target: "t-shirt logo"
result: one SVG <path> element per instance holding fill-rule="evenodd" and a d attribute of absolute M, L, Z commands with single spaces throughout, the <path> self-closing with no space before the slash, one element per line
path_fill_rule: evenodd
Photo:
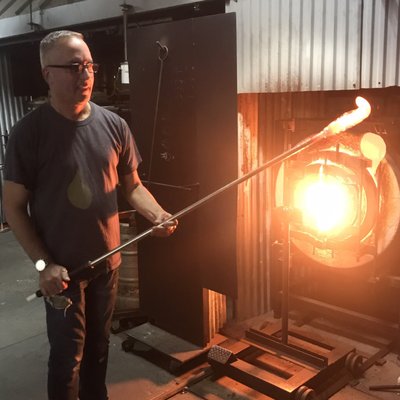
<path fill-rule="evenodd" d="M 88 209 L 92 202 L 93 195 L 89 187 L 83 180 L 80 175 L 79 171 L 77 171 L 72 181 L 69 185 L 67 191 L 67 195 L 69 200 L 72 205 L 78 208 L 83 209 Z"/>

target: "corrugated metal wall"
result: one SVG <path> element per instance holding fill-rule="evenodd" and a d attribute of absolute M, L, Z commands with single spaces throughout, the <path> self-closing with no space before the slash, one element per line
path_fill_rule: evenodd
<path fill-rule="evenodd" d="M 239 157 L 240 174 L 248 172 L 277 154 L 271 153 L 282 148 L 282 128 L 276 125 L 295 118 L 327 119 L 339 115 L 347 109 L 336 97 L 323 97 L 329 91 L 353 90 L 363 88 L 381 88 L 399 85 L 399 13 L 399 0 L 230 0 L 226 8 L 226 12 L 236 12 L 237 24 L 237 34 L 239 137 L 240 142 Z M 248 319 L 271 310 L 271 288 L 270 241 L 271 207 L 272 171 L 268 170 L 265 174 L 260 174 L 240 186 L 238 196 L 238 295 L 234 314 L 238 320 Z"/>
<path fill-rule="evenodd" d="M 24 103 L 25 99 L 21 97 L 16 97 L 13 95 L 12 86 L 11 71 L 7 53 L 0 53 L 0 131 L 2 135 L 9 131 L 16 121 L 18 121 L 24 113 Z"/>
<path fill-rule="evenodd" d="M 3 170 L 4 164 L 5 147 L 9 131 L 14 124 L 24 113 L 24 99 L 19 97 L 19 98 L 14 97 L 11 86 L 11 77 L 9 61 L 6 53 L 0 53 L 0 231 L 5 221 L 2 205 Z"/>
<path fill-rule="evenodd" d="M 387 87 L 399 84 L 399 54 L 400 50 L 399 37 L 399 0 L 230 0 L 226 8 L 226 12 L 236 12 L 237 19 L 238 67 L 238 93 L 255 93 L 301 91 L 340 90 Z"/>
<path fill-rule="evenodd" d="M 399 71 L 400 57 L 400 31 L 399 27 L 400 13 L 399 0 L 363 0 L 363 17 L 362 59 L 361 82 L 361 88 L 381 88 L 393 86 L 398 86 L 400 83 Z"/>
<path fill-rule="evenodd" d="M 238 190 L 237 249 L 238 296 L 234 312 L 236 320 L 244 320 L 264 313 L 270 309 L 270 300 L 269 241 L 269 226 L 271 207 L 269 196 L 271 183 L 270 170 L 265 171 L 239 185 Z M 257 168 L 267 160 L 269 155 L 262 152 L 267 148 L 271 148 L 263 141 L 272 139 L 272 135 L 267 138 L 262 136 L 262 132 L 271 130 L 272 126 L 268 126 L 267 115 L 274 109 L 266 105 L 266 98 L 255 94 L 243 94 L 238 96 L 239 167 L 238 176 L 242 176 Z M 271 117 L 268 121 L 274 121 Z"/>

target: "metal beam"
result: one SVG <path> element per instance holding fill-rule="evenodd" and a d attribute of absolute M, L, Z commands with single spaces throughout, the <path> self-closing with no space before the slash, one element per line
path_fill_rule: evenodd
<path fill-rule="evenodd" d="M 52 1 L 53 0 L 45 0 L 39 5 L 39 9 L 42 10 L 46 8 Z"/>
<path fill-rule="evenodd" d="M 8 2 L 0 11 L 0 16 L 6 12 L 10 7 L 12 5 L 13 5 L 14 2 L 15 4 L 15 0 L 12 0 Z"/>
<path fill-rule="evenodd" d="M 20 13 L 30 4 L 32 0 L 28 0 L 24 2 L 21 7 L 18 8 L 15 12 L 16 15 L 22 14 Z"/>

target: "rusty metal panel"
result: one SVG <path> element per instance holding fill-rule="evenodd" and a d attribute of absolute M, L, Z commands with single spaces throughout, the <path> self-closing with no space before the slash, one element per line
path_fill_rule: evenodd
<path fill-rule="evenodd" d="M 343 90 L 366 88 L 379 88 L 398 85 L 400 58 L 399 0 L 378 1 L 374 0 L 235 0 L 230 0 L 226 8 L 227 12 L 235 12 L 237 16 L 238 66 L 238 93 L 249 93 Z"/>
<path fill-rule="evenodd" d="M 268 244 L 268 223 L 270 210 L 268 193 L 270 193 L 269 186 L 270 179 L 268 170 L 240 184 L 238 188 L 237 245 L 237 265 L 238 297 L 236 303 L 235 316 L 237 320 L 244 320 L 265 313 L 269 308 L 269 287 L 270 281 L 269 277 Z M 262 100 L 257 94 L 244 94 L 238 96 L 239 126 L 239 176 L 244 175 L 263 163 L 267 155 L 261 152 L 261 141 L 260 128 L 263 124 L 261 115 L 266 111 Z"/>
<path fill-rule="evenodd" d="M 205 289 L 208 297 L 207 301 L 208 305 L 208 331 L 209 338 L 214 338 L 215 336 L 224 325 L 227 320 L 227 307 L 226 296 L 220 293 L 211 290 Z"/>

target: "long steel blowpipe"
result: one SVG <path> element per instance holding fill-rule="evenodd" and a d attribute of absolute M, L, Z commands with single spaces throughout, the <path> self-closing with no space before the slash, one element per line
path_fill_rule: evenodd
<path fill-rule="evenodd" d="M 70 277 L 76 276 L 85 269 L 92 269 L 107 258 L 123 249 L 127 246 L 140 240 L 150 235 L 155 227 L 161 227 L 169 222 L 180 218 L 202 206 L 204 204 L 231 188 L 245 181 L 272 166 L 283 161 L 305 149 L 325 139 L 329 138 L 355 126 L 361 122 L 369 116 L 371 111 L 371 107 L 368 101 L 362 97 L 358 96 L 355 101 L 358 108 L 345 113 L 333 121 L 322 130 L 300 142 L 290 149 L 284 152 L 250 172 L 218 189 L 194 203 L 186 207 L 173 215 L 162 223 L 157 226 L 149 228 L 131 239 L 98 258 L 83 265 L 70 273 Z M 41 297 L 43 293 L 39 290 L 27 297 L 27 301 L 31 301 L 37 297 Z"/>

